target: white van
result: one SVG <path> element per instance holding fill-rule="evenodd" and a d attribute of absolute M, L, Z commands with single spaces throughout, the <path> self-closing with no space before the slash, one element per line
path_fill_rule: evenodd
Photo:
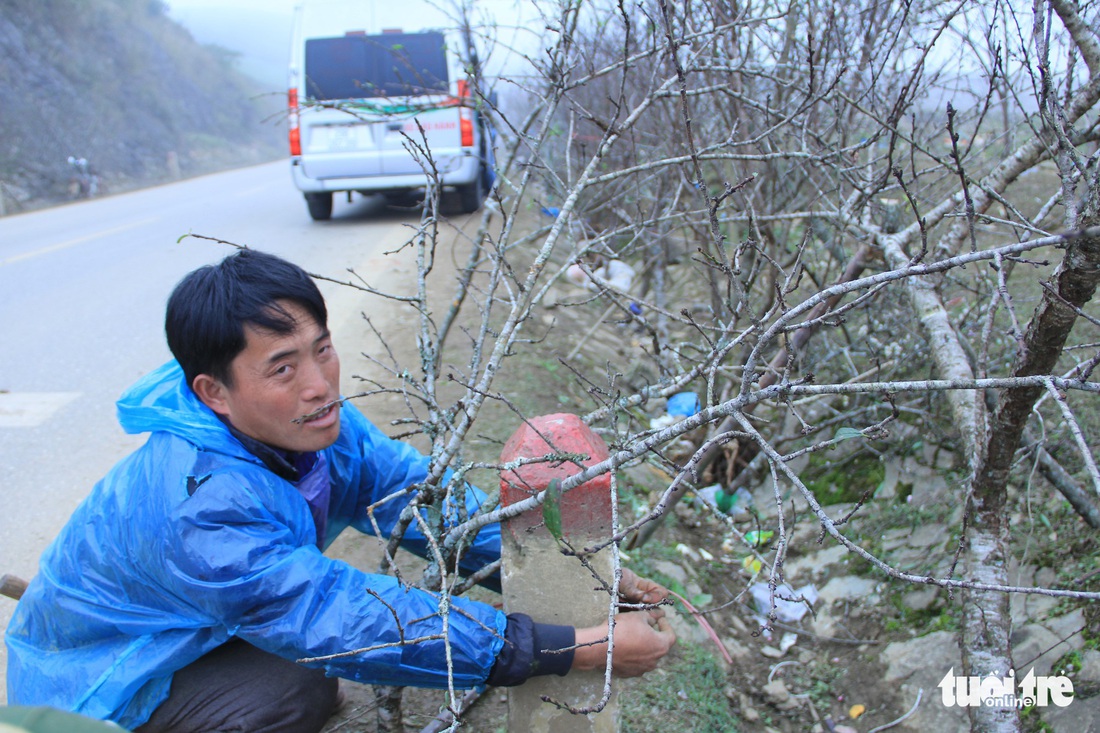
<path fill-rule="evenodd" d="M 425 139 L 441 185 L 457 190 L 463 211 L 477 211 L 492 181 L 492 153 L 488 120 L 477 111 L 476 98 L 465 70 L 475 61 L 473 45 L 465 34 L 450 30 L 373 28 L 373 4 L 355 0 L 306 0 L 295 8 L 288 98 L 291 169 L 295 185 L 303 192 L 312 219 L 330 219 L 334 192 L 380 193 L 395 199 L 421 194 L 428 182 L 423 159 L 419 160 L 409 151 L 410 139 L 423 146 Z"/>

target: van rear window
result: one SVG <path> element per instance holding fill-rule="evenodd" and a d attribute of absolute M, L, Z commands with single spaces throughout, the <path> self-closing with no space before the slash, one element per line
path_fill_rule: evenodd
<path fill-rule="evenodd" d="M 307 39 L 305 50 L 306 96 L 318 101 L 380 97 L 404 97 L 446 93 L 449 85 L 444 36 L 440 33 L 429 32 L 412 34 L 354 35 L 330 38 Z"/>

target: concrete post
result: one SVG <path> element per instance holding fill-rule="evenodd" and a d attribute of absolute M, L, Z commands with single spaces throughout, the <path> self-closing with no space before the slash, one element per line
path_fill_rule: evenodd
<path fill-rule="evenodd" d="M 577 559 L 561 554 L 557 542 L 543 524 L 542 511 L 530 511 L 509 520 L 502 526 L 502 580 L 505 611 L 526 613 L 538 621 L 582 627 L 606 623 L 609 598 Z M 565 677 L 537 677 L 522 686 L 509 688 L 509 731 L 529 733 L 616 733 L 619 729 L 618 703 L 615 691 L 603 711 L 597 714 L 576 715 L 540 700 L 544 694 L 576 708 L 596 705 L 605 690 L 603 669 L 590 672 L 573 672 Z M 506 443 L 501 461 L 566 453 L 588 455 L 582 465 L 591 465 L 607 458 L 607 444 L 575 415 L 558 414 L 539 417 L 522 426 Z M 611 536 L 610 477 L 605 474 L 561 495 L 562 536 L 578 549 Z M 580 471 L 572 462 L 556 464 L 547 462 L 528 465 L 502 474 L 501 503 L 509 506 L 545 489 L 553 479 L 563 479 Z M 589 560 L 598 573 L 609 583 L 612 577 L 611 550 L 604 550 Z"/>

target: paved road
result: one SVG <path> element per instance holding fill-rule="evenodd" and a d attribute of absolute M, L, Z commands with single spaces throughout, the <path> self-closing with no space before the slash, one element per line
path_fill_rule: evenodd
<path fill-rule="evenodd" d="M 163 308 L 172 287 L 186 272 L 231 253 L 230 246 L 191 238 L 176 243 L 182 234 L 203 234 L 279 254 L 314 272 L 342 278 L 348 266 L 393 284 L 395 273 L 409 273 L 409 266 L 384 253 L 407 239 L 415 216 L 385 210 L 365 198 L 350 204 L 338 201 L 332 222 L 312 223 L 283 161 L 110 197 L 0 219 L 0 477 L 0 571 L 33 576 L 39 556 L 92 485 L 108 468 L 145 439 L 123 434 L 114 418 L 114 400 L 137 378 L 170 358 L 163 336 Z M 338 347 L 360 323 L 359 310 L 393 307 L 383 300 L 365 306 L 363 297 L 351 289 L 322 285 L 332 313 L 331 325 Z M 6 653 L 0 647 L 0 703 L 6 701 Z M 0 628 L 6 628 L 14 603 L 0 597 Z"/>

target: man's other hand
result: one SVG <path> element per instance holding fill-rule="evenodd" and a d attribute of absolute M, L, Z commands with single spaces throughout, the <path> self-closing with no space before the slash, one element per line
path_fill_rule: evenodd
<path fill-rule="evenodd" d="M 629 569 L 623 568 L 619 586 L 619 593 L 621 602 L 639 604 L 637 603 L 653 604 L 660 603 L 669 597 L 669 591 L 659 584 L 646 578 L 642 578 Z"/>

